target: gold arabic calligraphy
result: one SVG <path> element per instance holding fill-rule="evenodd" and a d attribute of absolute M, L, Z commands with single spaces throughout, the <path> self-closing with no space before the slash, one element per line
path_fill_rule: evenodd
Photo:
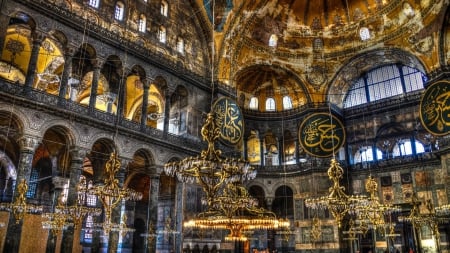
<path fill-rule="evenodd" d="M 307 148 L 314 148 L 319 147 L 321 151 L 326 152 L 332 152 L 337 149 L 341 142 L 340 137 L 333 133 L 336 131 L 336 124 L 330 124 L 328 119 L 322 119 L 318 118 L 310 122 L 304 129 L 304 140 L 303 142 Z"/>
<path fill-rule="evenodd" d="M 450 83 L 445 82 L 441 82 L 436 84 L 429 87 L 429 91 L 424 96 L 421 110 L 423 111 L 423 120 L 425 125 L 433 132 L 437 134 L 443 134 L 447 133 L 450 129 L 448 129 L 450 126 L 450 89 L 449 91 Z"/>
<path fill-rule="evenodd" d="M 237 144 L 241 140 L 243 133 L 243 122 L 241 113 L 239 107 L 235 103 L 228 99 L 224 99 L 221 101 L 220 99 L 216 105 L 215 109 L 216 117 L 216 123 L 219 128 L 221 132 L 221 138 L 226 141 L 232 144 Z"/>

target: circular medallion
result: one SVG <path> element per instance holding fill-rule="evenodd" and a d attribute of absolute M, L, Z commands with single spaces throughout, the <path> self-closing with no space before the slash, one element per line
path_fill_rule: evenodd
<path fill-rule="evenodd" d="M 327 157 L 338 151 L 344 143 L 345 139 L 345 131 L 343 125 L 340 120 L 333 115 L 330 118 L 330 115 L 326 113 L 316 113 L 305 118 L 299 128 L 299 141 L 303 149 L 309 154 L 318 157 Z"/>
<path fill-rule="evenodd" d="M 239 107 L 235 101 L 230 98 L 226 97 L 222 97 L 217 100 L 214 104 L 212 109 L 215 115 L 215 121 L 216 127 L 220 129 L 220 141 L 227 145 L 234 145 L 238 144 L 241 140 L 243 136 L 244 132 L 244 127 L 243 116 Z"/>
<path fill-rule="evenodd" d="M 446 81 L 438 81 L 428 86 L 422 98 L 420 105 L 420 117 L 422 124 L 427 131 L 435 135 L 446 135 L 450 133 L 450 82 Z"/>

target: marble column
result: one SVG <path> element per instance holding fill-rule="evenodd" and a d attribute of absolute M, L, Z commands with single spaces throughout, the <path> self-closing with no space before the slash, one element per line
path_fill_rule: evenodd
<path fill-rule="evenodd" d="M 61 105 L 65 104 L 67 91 L 67 87 L 69 86 L 69 77 L 71 76 L 72 72 L 72 61 L 75 51 L 76 50 L 72 47 L 68 47 L 65 49 L 64 56 L 64 69 L 61 78 L 59 90 L 59 102 Z"/>
<path fill-rule="evenodd" d="M 52 182 L 54 186 L 54 192 L 52 197 L 52 201 L 53 205 L 51 209 L 53 213 L 55 212 L 55 208 L 58 204 L 59 203 L 59 199 L 63 191 L 64 187 L 68 180 L 66 178 L 57 176 L 52 178 Z M 61 248 L 59 243 L 62 241 L 58 240 L 63 234 L 58 231 L 55 231 L 50 229 L 48 234 L 47 241 L 46 249 L 46 253 L 60 252 Z"/>
<path fill-rule="evenodd" d="M 98 83 L 100 75 L 100 71 L 103 64 L 104 63 L 100 60 L 95 60 L 93 63 L 93 72 L 91 84 L 91 91 L 89 101 L 89 110 L 91 113 L 95 111 L 96 99 L 97 95 Z"/>
<path fill-rule="evenodd" d="M 9 25 L 5 25 L 9 23 L 10 17 L 1 13 L 0 14 L 0 23 L 4 25 L 0 26 L 0 55 L 2 55 L 3 49 L 5 45 L 4 45 L 7 32 L 8 26 Z"/>
<path fill-rule="evenodd" d="M 182 230 L 183 226 L 182 225 L 184 216 L 183 209 L 184 211 L 183 201 L 183 197 L 185 188 L 185 184 L 180 182 L 177 182 L 176 186 L 175 215 L 175 228 L 177 233 L 173 234 L 175 243 L 174 248 L 174 252 L 182 252 L 182 244 L 183 240 L 182 235 Z"/>
<path fill-rule="evenodd" d="M 151 180 L 150 185 L 150 200 L 148 204 L 148 210 L 150 214 L 149 219 L 150 219 L 149 223 L 153 224 L 156 228 L 157 223 L 158 205 L 159 192 L 160 184 L 160 176 L 158 175 L 154 175 L 149 179 Z M 156 251 L 156 237 L 155 240 L 149 241 L 146 253 L 155 253 Z"/>
<path fill-rule="evenodd" d="M 86 156 L 87 150 L 84 150 L 78 147 L 71 147 L 70 152 L 72 160 L 71 159 L 70 171 L 69 186 L 67 200 L 67 205 L 71 206 L 76 204 L 78 200 L 77 184 L 79 183 L 82 172 L 83 159 Z M 61 252 L 70 253 L 73 251 L 76 252 L 81 252 L 81 246 L 79 243 L 79 237 L 81 230 L 82 224 L 77 224 L 77 227 L 71 226 L 63 232 L 63 237 L 62 241 Z M 74 240 L 74 238 L 78 238 L 78 240 Z"/>
<path fill-rule="evenodd" d="M 111 231 L 109 234 L 108 244 L 108 248 L 107 252 L 112 253 L 120 252 L 118 242 L 119 244 L 119 239 L 122 235 L 122 233 L 118 231 Z M 120 200 L 118 204 L 112 209 L 111 216 L 111 223 L 114 224 L 119 224 L 122 222 L 122 209 L 125 204 L 125 200 Z M 120 158 L 121 163 L 121 167 L 119 172 L 117 173 L 116 178 L 118 181 L 118 186 L 122 188 L 125 180 L 126 169 L 130 161 L 129 159 L 124 158 Z M 126 212 L 123 215 L 127 215 Z M 127 226 L 129 225 L 127 224 L 123 224 Z"/>
<path fill-rule="evenodd" d="M 144 81 L 144 88 L 142 106 L 141 110 L 142 110 L 141 114 L 141 118 L 140 125 L 142 131 L 144 131 L 146 128 L 147 119 L 148 113 L 147 114 L 148 101 L 148 97 L 150 84 L 148 81 Z"/>
<path fill-rule="evenodd" d="M 17 177 L 16 182 L 19 182 L 24 179 L 28 181 L 30 177 L 32 166 L 32 162 L 35 150 L 39 143 L 40 139 L 34 136 L 25 135 L 18 139 L 20 146 L 20 153 L 19 162 L 17 170 Z M 9 218 L 4 247 L 3 252 L 14 253 L 19 252 L 19 248 L 20 244 L 23 220 L 16 220 L 12 213 Z M 13 201 L 17 198 L 18 194 L 17 187 L 19 183 L 15 183 L 14 189 L 14 194 Z"/>
<path fill-rule="evenodd" d="M 170 113 L 171 103 L 170 97 L 171 95 L 171 91 L 170 93 L 168 89 L 165 92 L 165 100 L 164 113 L 164 117 L 163 132 L 164 136 L 166 136 L 169 130 Z"/>
<path fill-rule="evenodd" d="M 128 76 L 130 72 L 129 70 L 125 70 L 125 74 L 122 79 L 121 83 L 119 85 L 118 93 L 117 112 L 117 116 L 119 121 L 124 118 L 124 113 L 126 105 L 126 100 L 127 82 Z"/>
<path fill-rule="evenodd" d="M 28 66 L 24 88 L 24 92 L 26 93 L 30 91 L 33 87 L 36 75 L 37 60 L 38 60 L 40 48 L 44 38 L 43 34 L 39 32 L 36 32 L 33 36 L 32 46 Z"/>
<path fill-rule="evenodd" d="M 265 165 L 265 160 L 264 145 L 264 137 L 260 137 L 260 165 L 263 166 Z"/>

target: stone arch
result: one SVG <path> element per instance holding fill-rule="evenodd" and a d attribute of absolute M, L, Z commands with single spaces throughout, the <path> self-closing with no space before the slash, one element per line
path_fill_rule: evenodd
<path fill-rule="evenodd" d="M 256 184 L 252 184 L 252 185 L 248 187 L 248 192 L 252 197 L 256 198 L 258 202 L 258 206 L 262 208 L 267 208 L 266 197 L 266 192 L 263 186 L 263 185 Z"/>
<path fill-rule="evenodd" d="M 336 105 L 341 108 L 343 108 L 343 103 L 347 92 L 358 78 L 365 73 L 373 69 L 383 65 L 400 63 L 407 66 L 417 69 L 427 74 L 425 66 L 422 61 L 415 56 L 403 50 L 396 48 L 387 48 L 383 49 L 370 51 L 353 57 L 341 65 L 344 66 L 338 71 L 332 79 L 328 88 L 327 95 L 327 101 Z"/>
<path fill-rule="evenodd" d="M 285 217 L 283 218 L 293 217 L 294 213 L 294 193 L 293 188 L 287 185 L 287 184 L 283 184 L 275 188 L 274 195 L 274 199 L 272 203 L 272 211 L 279 217 Z"/>
<path fill-rule="evenodd" d="M 104 174 L 105 163 L 109 160 L 111 153 L 117 151 L 116 146 L 112 139 L 106 138 L 98 138 L 94 142 L 90 151 L 85 157 L 89 160 L 92 167 L 94 181 L 97 181 L 103 178 Z"/>

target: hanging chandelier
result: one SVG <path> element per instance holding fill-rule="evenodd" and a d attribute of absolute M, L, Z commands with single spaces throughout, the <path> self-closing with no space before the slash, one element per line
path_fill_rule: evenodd
<path fill-rule="evenodd" d="M 216 141 L 222 136 L 221 129 L 228 124 L 227 119 L 236 119 L 235 114 L 228 118 L 228 113 L 240 111 L 238 107 L 230 108 L 232 101 L 225 99 L 225 105 L 213 108 L 213 112 L 208 113 L 205 123 L 201 130 L 202 137 L 207 143 L 207 149 L 202 151 L 200 155 L 195 157 L 188 157 L 180 161 L 168 163 L 164 166 L 165 173 L 170 176 L 174 176 L 184 183 L 196 183 L 200 185 L 205 195 L 201 203 L 206 206 L 206 211 L 199 214 L 194 218 L 184 223 L 185 227 L 209 230 L 229 230 L 230 234 L 224 238 L 229 241 L 248 241 L 247 233 L 255 230 L 278 229 L 289 227 L 289 221 L 277 219 L 274 213 L 258 207 L 258 201 L 252 197 L 243 186 L 243 182 L 256 178 L 256 171 L 246 160 L 222 156 L 222 151 L 216 148 Z"/>
<path fill-rule="evenodd" d="M 210 207 L 225 185 L 235 182 L 242 182 L 256 178 L 256 171 L 248 162 L 241 159 L 222 157 L 222 151 L 215 148 L 215 143 L 221 135 L 220 130 L 216 125 L 215 120 L 214 113 L 210 112 L 207 116 L 206 121 L 201 131 L 202 138 L 208 143 L 207 149 L 202 151 L 199 157 L 188 157 L 180 161 L 165 164 L 164 169 L 165 173 L 169 176 L 176 176 L 178 180 L 184 183 L 198 183 L 202 188 L 206 196 L 201 202 Z"/>
<path fill-rule="evenodd" d="M 95 185 L 87 189 L 87 193 L 95 195 L 99 198 L 104 208 L 104 213 L 105 215 L 103 223 L 99 224 L 102 228 L 105 235 L 108 235 L 110 231 L 132 232 L 133 230 L 126 227 L 126 216 L 123 215 L 119 224 L 111 222 L 111 215 L 114 208 L 120 203 L 127 200 L 136 201 L 142 199 L 142 193 L 134 191 L 133 189 L 119 187 L 119 181 L 115 176 L 120 169 L 121 163 L 117 156 L 116 151 L 110 154 L 110 159 L 106 162 L 104 184 Z"/>
<path fill-rule="evenodd" d="M 77 195 L 77 201 L 71 206 L 66 207 L 66 212 L 70 217 L 74 224 L 75 229 L 82 223 L 83 219 L 87 216 L 100 216 L 102 212 L 101 208 L 85 206 L 86 197 L 88 189 L 85 177 L 81 177 L 80 182 L 76 185 Z"/>
<path fill-rule="evenodd" d="M 58 201 L 57 205 L 53 211 L 54 212 L 47 213 L 43 213 L 42 215 L 46 220 L 42 222 L 42 226 L 44 229 L 48 229 L 52 231 L 53 235 L 55 236 L 59 234 L 70 226 L 74 225 L 74 224 L 70 222 L 71 218 L 67 211 L 65 207 L 62 199 L 62 195 L 60 195 L 58 199 Z"/>
<path fill-rule="evenodd" d="M 17 188 L 17 195 L 14 201 L 10 203 L 2 203 L 0 204 L 0 208 L 1 210 L 5 210 L 11 212 L 14 216 L 17 224 L 23 219 L 26 213 L 42 213 L 43 209 L 43 207 L 38 205 L 30 204 L 26 202 L 26 194 L 28 190 L 28 186 L 25 179 L 22 179 L 18 185 Z"/>
<path fill-rule="evenodd" d="M 400 208 L 389 203 L 383 204 L 380 201 L 378 195 L 378 184 L 374 177 L 370 175 L 367 180 L 365 186 L 367 192 L 370 196 L 358 196 L 358 200 L 350 211 L 350 212 L 355 218 L 355 222 L 361 226 L 361 230 L 365 235 L 369 229 L 381 229 L 382 232 L 390 225 L 386 221 L 386 219 L 389 215 L 389 220 L 391 220 L 391 215 L 395 212 L 399 212 Z"/>
<path fill-rule="evenodd" d="M 225 241 L 248 241 L 247 234 L 252 231 L 259 230 L 280 230 L 276 233 L 281 233 L 288 230 L 290 226 L 289 220 L 278 219 L 274 213 L 258 207 L 258 201 L 249 195 L 247 190 L 237 182 L 226 185 L 221 195 L 213 201 L 212 205 L 208 206 L 208 210 L 197 215 L 197 217 L 186 222 L 183 226 L 188 227 L 201 229 L 228 230 L 231 232 L 225 237 Z"/>
<path fill-rule="evenodd" d="M 327 172 L 329 178 L 332 182 L 332 186 L 329 188 L 329 195 L 316 198 L 310 198 L 305 200 L 305 205 L 309 208 L 315 210 L 322 210 L 327 209 L 330 211 L 338 225 L 340 229 L 342 225 L 342 220 L 352 207 L 353 203 L 352 198 L 345 193 L 345 187 L 340 185 L 340 181 L 343 177 L 344 172 L 338 161 L 332 157 L 330 166 Z"/>

